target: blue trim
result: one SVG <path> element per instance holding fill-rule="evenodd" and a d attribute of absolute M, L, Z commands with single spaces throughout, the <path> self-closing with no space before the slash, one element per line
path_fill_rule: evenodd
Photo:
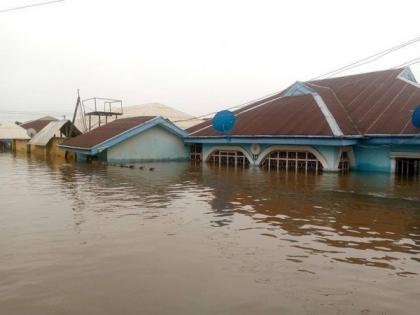
<path fill-rule="evenodd" d="M 243 144 L 247 143 L 251 144 L 255 143 L 262 144 L 276 144 L 299 145 L 316 145 L 339 146 L 345 146 L 354 145 L 358 143 L 358 139 L 327 138 L 296 137 L 252 137 L 215 137 L 207 138 L 193 137 L 189 137 L 184 139 L 185 143 L 195 143 L 218 144 Z"/>
<path fill-rule="evenodd" d="M 95 155 L 111 147 L 124 141 L 141 133 L 142 132 L 147 130 L 158 125 L 175 134 L 182 138 L 186 138 L 188 135 L 188 133 L 181 129 L 159 115 L 158 117 L 152 119 L 125 132 L 103 142 L 88 149 L 84 149 L 80 148 L 63 145 L 59 145 L 61 148 L 79 153 L 91 155 Z"/>
<path fill-rule="evenodd" d="M 297 81 L 288 88 L 281 94 L 284 96 L 295 96 L 299 95 L 312 94 L 316 92 L 311 88 L 305 85 L 304 83 Z"/>
<path fill-rule="evenodd" d="M 365 139 L 363 139 L 358 143 L 363 144 L 389 144 L 410 145 L 420 145 L 420 134 L 419 136 L 403 137 L 398 136 L 390 137 L 373 137 Z"/>

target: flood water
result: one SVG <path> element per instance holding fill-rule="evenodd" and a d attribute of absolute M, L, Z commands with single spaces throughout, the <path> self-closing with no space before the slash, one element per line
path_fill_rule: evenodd
<path fill-rule="evenodd" d="M 295 314 L 419 314 L 420 302 L 420 181 L 394 178 L 383 174 L 347 174 L 299 175 L 250 169 L 230 169 L 180 163 L 154 164 L 154 171 L 135 169 L 94 165 L 73 165 L 32 160 L 0 153 L 0 314 L 36 315 L 57 314 Z"/>

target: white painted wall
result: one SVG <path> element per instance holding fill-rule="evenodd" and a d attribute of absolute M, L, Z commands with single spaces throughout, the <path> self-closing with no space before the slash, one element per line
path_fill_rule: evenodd
<path fill-rule="evenodd" d="M 181 160 L 189 159 L 189 153 L 188 148 L 180 137 L 159 126 L 156 126 L 143 132 L 138 135 L 128 139 L 121 143 L 107 150 L 107 158 L 109 162 L 124 162 L 147 161 Z"/>

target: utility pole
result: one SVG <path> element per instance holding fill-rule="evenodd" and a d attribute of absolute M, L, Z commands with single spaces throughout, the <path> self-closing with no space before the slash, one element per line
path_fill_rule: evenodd
<path fill-rule="evenodd" d="M 69 137 L 72 137 L 73 128 L 74 126 L 77 114 L 78 108 L 80 105 L 80 97 L 79 88 L 77 91 L 78 95 L 76 104 L 73 116 L 72 123 L 70 127 Z"/>

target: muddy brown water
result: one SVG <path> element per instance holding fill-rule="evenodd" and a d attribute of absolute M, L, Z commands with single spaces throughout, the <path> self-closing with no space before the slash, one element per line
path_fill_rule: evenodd
<path fill-rule="evenodd" d="M 153 164 L 155 171 L 115 167 L 92 165 L 74 165 L 33 160 L 0 153 L 0 314 L 34 315 L 59 314 L 348 314 L 418 314 L 420 306 L 420 182 L 381 174 L 339 174 L 308 175 L 262 171 L 258 169 L 230 169 L 180 163 Z"/>

